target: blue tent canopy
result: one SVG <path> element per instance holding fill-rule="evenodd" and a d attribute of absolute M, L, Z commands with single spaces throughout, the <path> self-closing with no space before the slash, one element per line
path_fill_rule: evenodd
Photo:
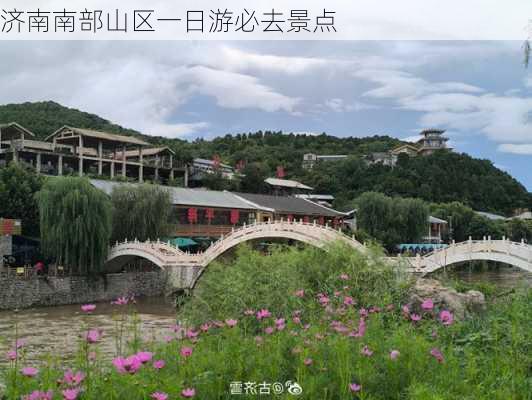
<path fill-rule="evenodd" d="M 439 249 L 448 247 L 448 245 L 446 244 L 418 243 L 414 243 L 412 244 L 401 244 L 397 245 L 397 249 L 400 251 L 413 251 L 411 252 L 420 251 L 433 251 Z"/>
<path fill-rule="evenodd" d="M 197 242 L 189 238 L 175 237 L 177 238 L 169 238 L 164 241 L 176 247 L 180 248 L 184 248 L 193 246 L 198 244 Z"/>

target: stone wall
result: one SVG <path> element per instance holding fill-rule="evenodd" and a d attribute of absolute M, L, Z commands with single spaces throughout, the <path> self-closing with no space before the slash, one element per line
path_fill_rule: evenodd
<path fill-rule="evenodd" d="M 145 296 L 158 296 L 164 294 L 167 277 L 165 271 L 154 271 L 150 272 L 120 273 L 107 275 L 106 279 L 100 278 L 96 280 L 83 277 L 36 277 L 29 279 L 23 279 L 14 277 L 0 276 L 0 310 L 7 310 L 27 308 L 35 306 L 49 306 L 75 304 L 103 301 L 110 301 L 124 295 Z"/>

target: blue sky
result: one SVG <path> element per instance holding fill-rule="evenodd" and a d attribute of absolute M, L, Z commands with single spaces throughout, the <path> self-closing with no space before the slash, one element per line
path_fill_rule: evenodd
<path fill-rule="evenodd" d="M 227 42 L 3 42 L 0 48 L 3 62 L 0 66 L 0 103 L 51 100 L 100 115 L 124 126 L 137 129 L 149 134 L 191 139 L 259 130 L 281 130 L 289 132 L 327 133 L 338 136 L 365 136 L 380 134 L 413 139 L 420 130 L 434 127 L 446 129 L 455 150 L 491 160 L 532 190 L 532 69 L 523 68 L 521 42 L 320 41 L 304 42 L 277 41 Z"/>

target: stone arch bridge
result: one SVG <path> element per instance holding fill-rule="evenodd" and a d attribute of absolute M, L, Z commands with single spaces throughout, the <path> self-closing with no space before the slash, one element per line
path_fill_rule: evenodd
<path fill-rule="evenodd" d="M 136 241 L 119 243 L 111 248 L 106 265 L 106 270 L 110 272 L 120 270 L 122 266 L 138 257 L 149 261 L 167 272 L 167 291 L 193 288 L 197 280 L 209 263 L 225 252 L 241 243 L 254 239 L 283 238 L 299 241 L 322 249 L 333 242 L 340 241 L 363 253 L 368 251 L 366 247 L 352 237 L 330 227 L 311 223 L 279 221 L 265 223 L 256 223 L 235 229 L 231 233 L 215 242 L 204 252 L 193 254 L 185 252 L 164 242 L 140 242 Z M 532 246 L 507 240 L 493 240 L 489 238 L 481 241 L 470 240 L 462 243 L 452 243 L 449 247 L 435 251 L 424 256 L 410 257 L 391 257 L 386 259 L 390 266 L 404 264 L 408 271 L 423 275 L 431 273 L 451 265 L 470 261 L 489 260 L 508 264 L 532 272 Z"/>

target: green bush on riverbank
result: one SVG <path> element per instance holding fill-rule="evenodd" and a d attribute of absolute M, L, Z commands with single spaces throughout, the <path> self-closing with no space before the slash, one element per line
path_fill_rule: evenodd
<path fill-rule="evenodd" d="M 529 290 L 498 298 L 485 313 L 462 322 L 440 319 L 440 310 L 403 310 L 410 281 L 407 277 L 345 248 L 337 247 L 327 253 L 313 249 L 275 249 L 268 257 L 244 247 L 240 249 L 235 260 L 225 264 L 212 264 L 201 278 L 198 287 L 179 315 L 182 321 L 190 321 L 190 325 L 177 327 L 162 340 L 141 340 L 148 334 L 139 332 L 126 350 L 112 363 L 103 359 L 98 349 L 99 333 L 91 315 L 87 315 L 87 337 L 80 341 L 79 358 L 70 365 L 74 372 L 82 371 L 83 375 L 64 376 L 65 366 L 52 355 L 43 366 L 30 365 L 24 358 L 24 345 L 20 346 L 16 358 L 4 372 L 7 399 L 19 399 L 37 391 L 52 391 L 53 399 L 166 399 L 196 398 L 200 399 L 241 398 L 295 398 L 286 390 L 297 391 L 296 381 L 302 390 L 299 399 L 528 399 L 532 389 L 530 376 L 532 332 L 532 294 Z M 126 310 L 129 306 L 117 305 L 117 332 L 136 329 L 135 323 L 121 323 L 122 318 L 133 319 Z M 231 389 L 245 391 L 246 383 L 255 383 L 256 394 L 231 395 Z M 274 396 L 274 382 L 282 383 L 283 393 Z M 37 367 L 37 371 L 26 370 L 26 377 L 20 371 L 30 366 Z M 32 399 L 45 399 L 48 394 L 38 393 Z"/>

